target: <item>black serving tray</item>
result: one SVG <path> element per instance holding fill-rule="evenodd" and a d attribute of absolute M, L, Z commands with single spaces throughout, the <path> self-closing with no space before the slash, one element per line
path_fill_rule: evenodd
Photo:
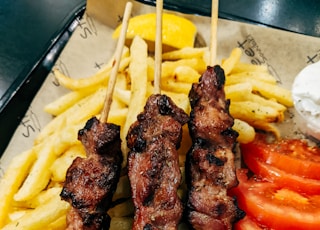
<path fill-rule="evenodd" d="M 0 157 L 15 130 L 29 106 L 34 96 L 40 87 L 76 26 L 79 19 L 83 14 L 85 10 L 86 0 L 43 0 L 39 1 L 29 0 L 2 0 L 0 4 L 0 105 Z"/>
<path fill-rule="evenodd" d="M 34 96 L 50 71 L 63 48 L 69 39 L 79 20 L 85 11 L 86 0 L 43 0 L 39 1 L 29 0 L 2 0 L 0 4 L 0 118 L 0 157 L 5 149 L 10 139 L 28 108 Z M 219 0 L 219 17 L 221 18 L 256 24 L 285 30 L 306 35 L 320 37 L 320 1 L 315 0 Z M 167 9 L 174 10 L 186 13 L 210 16 L 211 12 L 211 0 L 165 0 L 163 6 Z M 155 5 L 156 0 L 136 0 L 146 4 Z"/>

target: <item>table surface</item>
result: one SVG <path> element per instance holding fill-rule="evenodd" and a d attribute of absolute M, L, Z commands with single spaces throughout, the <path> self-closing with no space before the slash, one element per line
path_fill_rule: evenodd
<path fill-rule="evenodd" d="M 35 94 L 40 87 L 72 33 L 85 10 L 86 0 L 44 0 L 40 1 L 28 0 L 2 0 L 0 4 L 0 90 L 0 125 L 1 129 L 0 140 L 0 156 L 7 145 L 15 129 L 21 120 Z M 227 19 L 256 24 L 285 30 L 311 36 L 320 37 L 320 1 L 315 0 L 219 0 L 219 17 Z M 192 1 L 188 0 L 164 0 L 164 7 L 186 13 L 191 13 L 210 16 L 211 0 Z M 154 6 L 156 0 L 137 0 Z"/>

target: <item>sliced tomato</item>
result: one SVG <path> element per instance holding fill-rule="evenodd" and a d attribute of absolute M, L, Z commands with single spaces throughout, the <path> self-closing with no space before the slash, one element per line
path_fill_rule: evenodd
<path fill-rule="evenodd" d="M 320 180 L 317 180 L 305 178 L 295 175 L 288 173 L 273 166 L 263 162 L 253 154 L 248 151 L 242 151 L 242 157 L 244 162 L 251 171 L 258 176 L 263 179 L 277 184 L 281 187 L 288 188 L 298 192 L 307 194 L 312 195 L 320 194 Z"/>
<path fill-rule="evenodd" d="M 314 179 L 320 179 L 320 173 L 318 173 L 320 170 L 320 148 L 314 147 L 309 146 L 307 142 L 302 140 L 296 139 L 286 139 L 272 143 L 267 143 L 265 135 L 259 134 L 253 142 L 246 144 L 241 144 L 241 151 L 252 155 L 259 158 L 262 161 L 286 172 L 292 174 L 307 178 Z"/>
<path fill-rule="evenodd" d="M 244 218 L 234 224 L 233 229 L 236 230 L 262 230 L 265 228 L 261 226 L 253 219 L 253 218 L 247 215 Z"/>
<path fill-rule="evenodd" d="M 267 227 L 267 229 L 279 229 L 283 230 L 287 229 L 294 230 L 306 229 L 311 230 L 316 229 L 320 229 L 320 195 L 308 196 L 304 196 L 291 190 L 281 188 L 273 183 L 252 179 L 248 179 L 247 174 L 248 169 L 240 169 L 236 171 L 239 182 L 239 185 L 229 191 L 231 195 L 237 196 L 238 206 L 247 213 L 247 215 L 251 216 L 260 224 Z"/>

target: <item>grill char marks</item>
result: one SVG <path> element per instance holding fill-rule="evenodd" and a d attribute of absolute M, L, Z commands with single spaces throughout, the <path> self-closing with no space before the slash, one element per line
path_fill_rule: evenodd
<path fill-rule="evenodd" d="M 188 221 L 194 229 L 232 229 L 232 224 L 236 221 L 244 216 L 244 212 L 237 207 L 235 200 L 227 195 L 227 190 L 238 183 L 236 177 L 234 159 L 234 150 L 238 133 L 232 129 L 234 120 L 229 113 L 229 101 L 225 99 L 224 87 L 225 78 L 223 70 L 218 66 L 208 67 L 206 71 L 199 80 L 199 83 L 193 85 L 189 95 L 190 102 L 192 110 L 190 116 L 189 129 L 193 144 L 187 156 L 186 163 L 186 179 L 188 188 L 187 215 Z"/>
<path fill-rule="evenodd" d="M 139 114 L 136 122 L 132 124 L 127 135 L 127 143 L 130 150 L 128 157 L 128 173 L 132 190 L 132 196 L 135 208 L 135 213 L 133 229 L 142 229 L 146 230 L 159 229 L 176 229 L 181 218 L 183 209 L 182 204 L 177 195 L 177 190 L 181 181 L 181 175 L 179 167 L 177 148 L 179 147 L 182 135 L 182 125 L 188 121 L 188 116 L 179 108 L 175 105 L 169 97 L 157 94 L 149 97 L 143 112 Z"/>
<path fill-rule="evenodd" d="M 78 132 L 78 138 L 82 143 L 86 151 L 87 157 L 83 158 L 77 157 L 69 168 L 67 172 L 66 178 L 63 189 L 60 195 L 62 199 L 67 201 L 73 206 L 67 216 L 68 229 L 108 229 L 110 224 L 110 219 L 106 212 L 109 208 L 111 203 L 113 194 L 116 188 L 120 175 L 122 159 L 120 133 L 120 127 L 116 125 L 107 123 L 102 123 L 96 118 L 89 119 L 84 128 Z"/>

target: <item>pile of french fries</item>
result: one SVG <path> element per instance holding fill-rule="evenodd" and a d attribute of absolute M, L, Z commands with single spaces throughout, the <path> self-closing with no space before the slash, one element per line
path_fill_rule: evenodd
<path fill-rule="evenodd" d="M 68 203 L 60 199 L 60 194 L 68 167 L 76 157 L 85 157 L 85 152 L 83 147 L 77 139 L 77 133 L 84 125 L 87 120 L 93 116 L 99 117 L 105 99 L 106 89 L 112 66 L 113 57 L 110 62 L 101 70 L 92 76 L 80 79 L 74 79 L 65 75 L 57 69 L 53 69 L 55 76 L 61 85 L 71 91 L 67 94 L 62 96 L 46 106 L 44 110 L 54 116 L 37 137 L 32 148 L 18 155 L 13 159 L 0 183 L 0 229 L 66 229 L 66 214 L 70 207 Z M 274 124 L 283 121 L 285 117 L 284 113 L 288 107 L 292 106 L 291 92 L 277 85 L 276 79 L 268 72 L 267 67 L 243 63 L 240 60 L 242 54 L 240 48 L 234 48 L 231 53 L 221 64 L 225 72 L 226 78 L 225 92 L 227 98 L 231 100 L 230 113 L 235 118 L 234 129 L 239 132 L 238 142 L 243 143 L 249 142 L 254 139 L 256 129 L 270 131 L 279 137 L 279 132 Z M 154 58 L 148 55 L 147 43 L 138 36 L 133 39 L 131 47 L 125 47 L 122 56 L 108 121 L 121 126 L 122 149 L 125 159 L 128 152 L 125 137 L 130 125 L 135 121 L 137 116 L 143 109 L 147 98 L 153 93 L 154 67 Z M 163 54 L 161 86 L 162 93 L 168 95 L 180 107 L 189 113 L 190 109 L 188 94 L 192 83 L 197 82 L 200 76 L 206 69 L 209 49 L 205 48 L 185 48 Z M 118 202 L 108 212 L 111 217 L 111 229 L 130 229 L 134 210 L 131 198 L 130 186 L 127 175 L 123 174 L 120 179 L 113 200 Z M 182 144 L 179 150 L 181 171 L 184 171 L 185 155 L 191 145 L 187 124 L 183 128 L 183 137 Z M 185 194 L 185 186 L 181 185 L 179 194 L 183 200 Z M 122 167 L 126 166 L 125 160 Z"/>

